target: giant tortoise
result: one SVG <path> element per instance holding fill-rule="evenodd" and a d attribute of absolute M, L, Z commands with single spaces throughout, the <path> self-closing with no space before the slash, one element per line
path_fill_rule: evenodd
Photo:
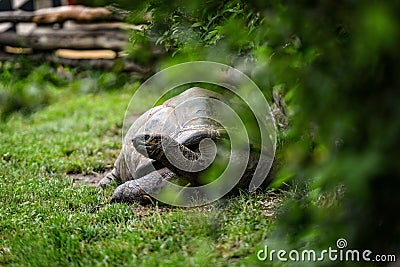
<path fill-rule="evenodd" d="M 162 105 L 152 108 L 139 117 L 132 125 L 124 138 L 122 150 L 114 165 L 114 169 L 101 180 L 99 185 L 103 188 L 115 182 L 119 185 L 114 192 L 111 201 L 128 203 L 137 202 L 147 202 L 153 194 L 161 191 L 170 182 L 185 185 L 196 186 L 204 184 L 204 175 L 210 175 L 209 169 L 213 167 L 212 161 L 216 158 L 229 159 L 232 155 L 229 151 L 229 137 L 225 128 L 218 122 L 212 119 L 218 111 L 214 104 L 216 100 L 229 104 L 229 99 L 218 93 L 197 87 L 193 87 L 166 101 Z M 240 180 L 233 189 L 243 188 L 249 184 L 259 159 L 259 151 L 253 143 L 251 144 L 245 167 Z M 197 101 L 180 109 L 176 108 L 184 101 L 189 101 L 194 99 Z M 213 151 L 217 147 L 217 156 Z M 242 160 L 238 157 L 232 161 Z M 206 140 L 214 142 L 202 142 Z M 170 160 L 175 158 L 174 163 Z"/>

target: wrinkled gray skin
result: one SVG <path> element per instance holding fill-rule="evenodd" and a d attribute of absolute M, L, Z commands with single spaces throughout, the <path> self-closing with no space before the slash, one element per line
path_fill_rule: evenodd
<path fill-rule="evenodd" d="M 226 138 L 226 132 L 224 128 L 214 121 L 203 117 L 213 117 L 214 109 L 208 99 L 215 99 L 226 101 L 221 94 L 196 87 L 185 91 L 179 95 L 168 100 L 163 105 L 152 108 L 137 119 L 125 136 L 123 148 L 114 165 L 114 169 L 100 181 L 99 186 L 103 188 L 115 182 L 119 185 L 114 192 L 111 201 L 129 203 L 136 202 L 146 202 L 150 199 L 149 194 L 160 191 L 165 185 L 166 181 L 179 183 L 180 179 L 189 178 L 192 185 L 196 185 L 196 180 L 201 172 L 186 172 L 176 167 L 168 161 L 165 155 L 167 149 L 178 148 L 185 158 L 198 164 L 206 164 L 207 158 L 199 152 L 198 147 L 201 140 L 209 138 L 218 143 L 218 140 Z M 197 101 L 196 105 L 182 111 L 176 112 L 175 107 L 184 101 L 202 96 L 201 101 Z M 251 174 L 258 160 L 251 158 L 253 162 L 246 173 Z M 161 138 L 163 138 L 164 146 L 161 146 Z"/>

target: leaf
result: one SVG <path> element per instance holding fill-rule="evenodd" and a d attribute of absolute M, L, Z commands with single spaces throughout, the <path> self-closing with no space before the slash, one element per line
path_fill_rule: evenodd
<path fill-rule="evenodd" d="M 203 26 L 203 23 L 201 22 L 197 22 L 191 25 L 192 28 Z"/>

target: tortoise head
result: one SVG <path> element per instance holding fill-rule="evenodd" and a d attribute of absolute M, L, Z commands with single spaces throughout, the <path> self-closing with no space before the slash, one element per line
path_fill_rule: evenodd
<path fill-rule="evenodd" d="M 132 140 L 132 143 L 136 150 L 143 155 L 149 158 L 156 160 L 160 159 L 163 155 L 162 142 L 164 142 L 170 138 L 168 136 L 164 136 L 161 134 L 150 134 L 146 133 L 144 134 L 139 134 L 135 136 Z"/>

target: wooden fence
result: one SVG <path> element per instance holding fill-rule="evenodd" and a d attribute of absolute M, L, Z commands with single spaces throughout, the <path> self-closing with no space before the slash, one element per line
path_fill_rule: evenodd
<path fill-rule="evenodd" d="M 123 20 L 126 14 L 122 11 L 114 12 L 106 8 L 90 8 L 82 6 L 58 6 L 30 11 L 16 10 L 0 12 L 0 24 L 13 24 L 10 28 L 5 27 L 0 34 L 0 61 L 9 61 L 22 54 L 31 59 L 75 66 L 87 66 L 92 68 L 111 69 L 118 67 L 119 70 L 134 72 L 141 75 L 146 75 L 150 72 L 150 68 L 135 63 L 127 58 L 124 52 L 128 44 L 129 35 L 131 31 L 141 31 L 145 25 L 132 25 L 124 23 Z M 155 48 L 152 52 L 156 58 L 159 53 Z"/>

